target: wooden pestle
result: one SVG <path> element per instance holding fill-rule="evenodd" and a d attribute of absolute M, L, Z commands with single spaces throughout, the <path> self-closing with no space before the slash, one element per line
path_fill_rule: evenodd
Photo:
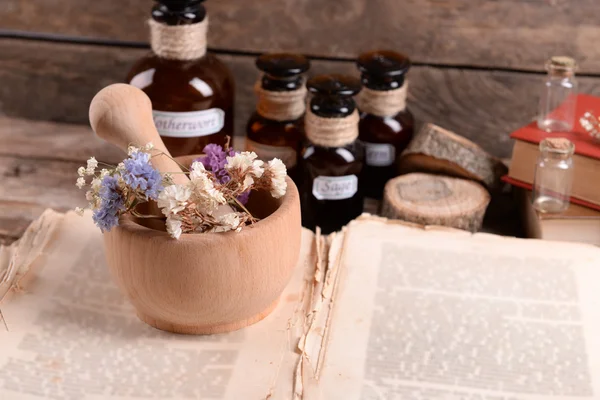
<path fill-rule="evenodd" d="M 153 157 L 150 159 L 153 166 L 162 173 L 171 173 L 173 180 L 176 184 L 186 184 L 189 180 L 188 176 L 183 173 L 178 163 L 173 160 L 156 129 L 153 121 L 151 101 L 145 93 L 136 87 L 126 84 L 113 84 L 103 89 L 95 95 L 90 105 L 89 114 L 90 123 L 95 133 L 103 139 L 115 145 L 126 152 L 129 145 L 141 147 L 150 142 L 154 145 Z"/>
<path fill-rule="evenodd" d="M 98 136 L 126 152 L 130 145 L 141 147 L 152 141 L 154 148 L 153 154 L 157 154 L 151 160 L 152 165 L 162 173 L 170 173 L 175 184 L 186 185 L 190 178 L 183 173 L 180 165 L 172 159 L 157 130 L 153 121 L 151 101 L 145 93 L 136 87 L 126 84 L 113 84 L 99 91 L 92 100 L 89 111 L 89 117 L 92 128 Z M 220 216 L 231 212 L 234 210 L 228 205 L 221 205 L 213 215 Z"/>

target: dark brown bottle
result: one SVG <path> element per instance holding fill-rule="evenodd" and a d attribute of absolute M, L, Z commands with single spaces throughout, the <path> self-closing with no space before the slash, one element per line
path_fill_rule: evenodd
<path fill-rule="evenodd" d="M 364 149 L 358 138 L 358 122 L 359 118 L 353 96 L 360 91 L 360 83 L 357 79 L 341 75 L 322 75 L 309 79 L 307 86 L 312 95 L 305 119 L 305 128 L 308 141 L 303 150 L 301 164 L 302 178 L 301 200 L 303 225 L 310 229 L 321 228 L 324 234 L 336 231 L 361 214 L 363 209 L 363 195 L 358 180 L 363 167 Z"/>
<path fill-rule="evenodd" d="M 234 80 L 228 68 L 215 56 L 206 53 L 207 14 L 201 0 L 159 0 L 152 10 L 152 19 L 150 20 L 152 52 L 137 62 L 127 76 L 127 82 L 143 90 L 151 98 L 155 124 L 168 150 L 175 156 L 200 153 L 206 144 L 213 143 L 224 144 L 227 135 L 233 137 L 234 105 Z"/>
<path fill-rule="evenodd" d="M 398 175 L 398 158 L 412 139 L 414 132 L 414 117 L 406 107 L 406 94 L 407 90 L 406 73 L 410 67 L 410 60 L 402 54 L 390 51 L 374 51 L 360 55 L 357 64 L 361 74 L 363 89 L 357 98 L 358 107 L 360 111 L 359 136 L 365 147 L 365 165 L 361 177 L 361 185 L 365 192 L 365 196 L 376 199 L 381 199 L 383 195 L 383 189 L 388 180 Z"/>
<path fill-rule="evenodd" d="M 267 161 L 276 158 L 281 159 L 287 167 L 289 176 L 298 184 L 298 177 L 297 170 L 298 160 L 304 138 L 304 119 L 306 96 L 306 91 L 304 74 L 309 70 L 310 63 L 304 56 L 291 54 L 266 54 L 257 58 L 256 65 L 263 75 L 255 87 L 258 100 L 256 110 L 251 116 L 247 124 L 247 131 L 246 150 L 255 152 L 261 160 Z"/>

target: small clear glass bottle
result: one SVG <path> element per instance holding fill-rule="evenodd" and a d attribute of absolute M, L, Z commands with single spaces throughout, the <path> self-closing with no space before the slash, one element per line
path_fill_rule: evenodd
<path fill-rule="evenodd" d="M 540 212 L 545 213 L 559 213 L 564 211 L 568 208 L 570 201 L 570 196 L 573 178 L 573 162 L 572 158 L 575 148 L 574 144 L 568 140 L 563 138 L 546 138 L 539 144 L 540 153 L 537 161 L 533 188 L 532 203 L 534 208 Z"/>
<path fill-rule="evenodd" d="M 568 132 L 572 131 L 575 119 L 577 87 L 577 82 L 575 78 L 575 73 L 577 66 L 575 60 L 569 57 L 559 56 L 554 56 L 546 64 L 546 69 L 548 72 L 544 85 L 540 100 L 538 118 L 537 122 L 539 129 L 549 132 Z"/>

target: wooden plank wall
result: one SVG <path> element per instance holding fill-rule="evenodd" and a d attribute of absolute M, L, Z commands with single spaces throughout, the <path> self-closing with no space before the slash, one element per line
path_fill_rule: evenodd
<path fill-rule="evenodd" d="M 551 55 L 563 54 L 575 57 L 580 62 L 580 86 L 582 91 L 600 95 L 600 48 L 596 44 L 600 31 L 600 3 L 596 0 L 350 0 L 264 0 L 252 2 L 239 0 L 209 0 L 206 4 L 210 14 L 209 48 L 220 55 L 233 71 L 237 79 L 236 134 L 242 134 L 245 121 L 254 107 L 252 86 L 257 76 L 253 59 L 263 52 L 284 51 L 301 52 L 314 58 L 312 73 L 337 72 L 357 74 L 353 60 L 362 51 L 378 48 L 396 49 L 409 55 L 415 64 L 410 73 L 409 105 L 419 122 L 434 122 L 474 140 L 497 156 L 509 158 L 512 146 L 507 133 L 534 118 L 545 60 Z M 93 154 L 106 161 L 117 161 L 119 153 L 92 137 L 86 125 L 89 102 L 97 91 L 110 83 L 122 81 L 133 62 L 148 50 L 146 21 L 152 2 L 136 0 L 0 0 L 0 240 L 14 240 L 26 225 L 47 206 L 65 210 L 84 203 L 82 196 L 73 185 L 75 168 Z"/>
<path fill-rule="evenodd" d="M 544 61 L 554 53 L 575 56 L 581 64 L 582 91 L 599 94 L 600 48 L 593 43 L 600 34 L 596 16 L 600 14 L 600 4 L 595 0 L 578 0 L 576 5 L 566 0 L 341 0 L 326 2 L 315 0 L 267 0 L 252 2 L 237 0 L 207 1 L 211 20 L 210 45 L 232 67 L 237 79 L 237 134 L 241 132 L 254 103 L 251 87 L 257 75 L 253 65 L 254 57 L 263 52 L 284 50 L 305 53 L 321 60 L 314 63 L 313 73 L 338 71 L 357 74 L 352 61 L 360 51 L 377 48 L 392 48 L 407 53 L 416 65 L 411 71 L 410 106 L 418 120 L 434 122 L 467 136 L 502 158 L 510 155 L 511 145 L 506 133 L 534 118 Z M 89 100 L 97 90 L 109 83 L 123 80 L 132 62 L 146 50 L 147 28 L 145 24 L 151 5 L 150 1 L 128 0 L 83 1 L 75 0 L 2 0 L 0 7 L 0 83 L 0 109 L 5 115 L 73 123 L 86 123 Z"/>

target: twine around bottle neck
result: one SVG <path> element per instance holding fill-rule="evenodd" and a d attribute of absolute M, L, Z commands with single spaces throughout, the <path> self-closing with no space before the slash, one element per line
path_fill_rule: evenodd
<path fill-rule="evenodd" d="M 357 96 L 356 101 L 359 109 L 363 112 L 381 117 L 391 117 L 406 109 L 406 103 L 408 88 L 408 82 L 406 79 L 404 83 L 400 88 L 389 90 L 375 90 L 364 87 Z"/>
<path fill-rule="evenodd" d="M 152 19 L 148 21 L 150 28 L 150 41 L 153 52 L 162 58 L 173 60 L 193 60 L 203 57 L 206 53 L 207 43 L 208 15 L 204 20 L 198 23 L 185 25 L 169 25 L 158 22 Z"/>
<path fill-rule="evenodd" d="M 271 91 L 263 89 L 260 78 L 254 86 L 254 90 L 257 96 L 257 105 L 256 110 L 258 114 L 267 119 L 277 121 L 292 121 L 298 119 L 305 113 L 306 107 L 306 98 L 307 90 L 304 85 L 295 90 L 287 91 Z"/>
<path fill-rule="evenodd" d="M 329 118 L 321 117 L 315 114 L 310 109 L 306 111 L 305 124 L 306 137 L 314 144 L 318 146 L 329 147 L 341 147 L 353 142 L 358 138 L 359 132 L 358 125 L 360 117 L 357 110 L 348 116 L 341 118 Z"/>

